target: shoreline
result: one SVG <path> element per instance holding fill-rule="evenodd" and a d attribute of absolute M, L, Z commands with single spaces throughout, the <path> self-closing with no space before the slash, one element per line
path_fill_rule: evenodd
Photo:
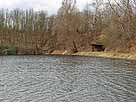
<path fill-rule="evenodd" d="M 49 55 L 53 56 L 55 55 L 66 56 L 81 56 L 85 57 L 83 56 L 88 57 L 96 57 L 103 58 L 118 59 L 129 60 L 136 61 L 136 53 L 124 53 L 110 52 L 99 52 L 85 51 L 87 52 L 83 51 L 84 52 L 69 53 L 68 51 L 64 51 L 56 50 L 51 53 L 39 54 L 1 54 L 0 56 L 28 56 L 28 55 L 32 56 L 36 55 L 37 56 L 43 56 L 41 55 L 45 56 L 43 55 L 51 56 Z"/>
<path fill-rule="evenodd" d="M 54 52 L 50 54 L 52 55 L 67 55 L 71 56 L 69 55 L 74 56 L 79 56 L 94 57 L 108 58 L 117 59 L 132 60 L 136 61 L 136 53 L 124 53 L 110 52 L 90 52 L 92 51 L 84 52 L 79 52 L 71 54 L 72 53 L 68 53 L 65 51 L 54 51 Z"/>

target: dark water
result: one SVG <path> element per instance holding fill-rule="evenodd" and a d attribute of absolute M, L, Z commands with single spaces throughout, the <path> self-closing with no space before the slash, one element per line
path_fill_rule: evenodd
<path fill-rule="evenodd" d="M 136 102 L 136 62 L 121 60 L 105 59 L 101 58 L 87 57 L 79 57 L 45 56 L 8 56 L 6 57 L 0 57 L 0 102 Z"/>

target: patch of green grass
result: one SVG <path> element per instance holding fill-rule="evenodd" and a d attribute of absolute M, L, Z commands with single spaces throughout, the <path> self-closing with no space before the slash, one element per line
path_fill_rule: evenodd
<path fill-rule="evenodd" d="M 16 55 L 17 53 L 17 48 L 15 46 L 11 45 L 0 45 L 0 50 L 5 53 L 1 53 L 3 54 L 12 55 Z"/>
<path fill-rule="evenodd" d="M 6 45 L 0 45 L 0 49 L 3 50 L 4 49 L 8 49 L 8 46 Z"/>

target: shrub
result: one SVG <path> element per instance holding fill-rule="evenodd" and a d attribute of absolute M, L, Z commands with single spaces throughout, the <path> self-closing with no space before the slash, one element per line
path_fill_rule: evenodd
<path fill-rule="evenodd" d="M 16 47 L 12 46 L 9 46 L 7 52 L 8 55 L 16 55 L 17 54 L 17 50 Z"/>
<path fill-rule="evenodd" d="M 15 46 L 11 45 L 0 45 L 1 54 L 12 55 L 16 55 L 17 53 L 17 48 Z"/>

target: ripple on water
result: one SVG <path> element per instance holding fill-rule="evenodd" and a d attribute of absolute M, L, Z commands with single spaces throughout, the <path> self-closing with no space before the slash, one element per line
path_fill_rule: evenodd
<path fill-rule="evenodd" d="M 136 102 L 136 63 L 134 62 L 122 60 L 102 59 L 104 58 L 87 57 L 55 56 L 4 56 L 0 58 L 0 102 Z"/>

